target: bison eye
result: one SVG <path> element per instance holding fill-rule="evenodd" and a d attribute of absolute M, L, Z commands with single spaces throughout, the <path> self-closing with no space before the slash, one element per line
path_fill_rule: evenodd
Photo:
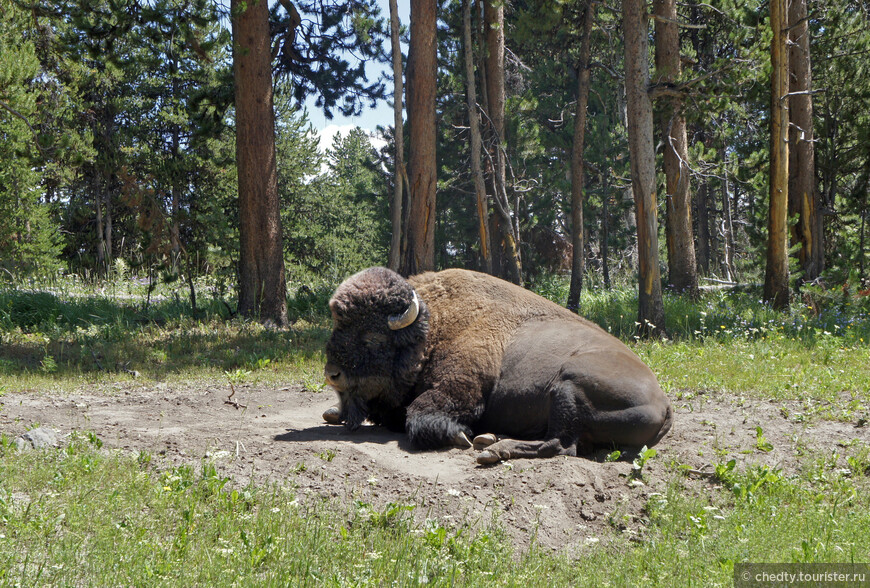
<path fill-rule="evenodd" d="M 375 332 L 365 332 L 361 338 L 363 343 L 369 348 L 376 348 L 382 346 L 388 342 L 388 338 L 386 334 Z"/>

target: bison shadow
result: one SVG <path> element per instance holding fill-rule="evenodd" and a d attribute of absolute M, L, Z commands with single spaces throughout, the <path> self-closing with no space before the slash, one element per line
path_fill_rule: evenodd
<path fill-rule="evenodd" d="M 286 432 L 273 437 L 273 441 L 294 442 L 303 443 L 315 441 L 325 441 L 346 442 L 358 444 L 365 443 L 385 444 L 395 441 L 400 449 L 409 453 L 420 453 L 419 449 L 415 448 L 405 434 L 392 431 L 385 427 L 373 425 L 364 425 L 355 431 L 349 431 L 342 425 L 321 424 L 321 425 L 300 429 L 287 429 Z"/>
<path fill-rule="evenodd" d="M 373 425 L 364 425 L 355 431 L 351 432 L 341 425 L 320 424 L 321 425 L 300 429 L 287 429 L 285 433 L 273 436 L 274 441 L 297 443 L 306 443 L 316 441 L 328 441 L 352 443 L 356 444 L 371 443 L 385 445 L 393 441 L 397 442 L 399 449 L 411 454 L 448 452 L 454 449 L 449 447 L 433 450 L 421 450 L 412 444 L 406 434 L 393 431 L 385 427 Z M 597 446 L 592 453 L 577 456 L 578 459 L 600 463 L 605 463 L 615 446 L 606 447 Z M 638 449 L 621 447 L 621 456 L 616 461 L 630 463 L 638 457 L 640 453 Z M 500 464 L 489 464 L 477 466 L 481 468 L 489 468 Z"/>

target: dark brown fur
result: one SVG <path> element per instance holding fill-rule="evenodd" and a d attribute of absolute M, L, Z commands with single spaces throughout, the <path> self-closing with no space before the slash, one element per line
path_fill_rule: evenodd
<path fill-rule="evenodd" d="M 476 433 L 495 433 L 529 441 L 502 440 L 488 449 L 490 460 L 586 452 L 595 444 L 654 445 L 671 427 L 671 406 L 650 370 L 625 345 L 592 323 L 535 294 L 489 275 L 459 269 L 418 275 L 406 280 L 385 268 L 373 268 L 356 274 L 339 286 L 330 302 L 335 327 L 327 346 L 326 374 L 341 399 L 338 419 L 354 430 L 367 418 L 376 423 L 405 430 L 414 444 L 424 449 L 447 446 Z M 420 301 L 420 314 L 410 326 L 397 330 L 388 329 L 388 317 L 402 314 L 411 302 L 415 290 Z"/>

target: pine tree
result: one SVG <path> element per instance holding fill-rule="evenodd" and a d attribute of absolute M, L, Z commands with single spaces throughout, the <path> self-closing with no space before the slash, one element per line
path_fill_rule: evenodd
<path fill-rule="evenodd" d="M 26 14 L 13 6 L 0 12 L 0 138 L 0 247 L 0 269 L 18 276 L 39 272 L 51 272 L 58 268 L 59 239 L 50 205 L 45 202 L 41 179 L 37 166 L 44 160 L 46 153 L 35 125 L 39 117 L 37 102 L 43 97 L 37 81 L 40 69 L 34 44 L 25 38 Z"/>
<path fill-rule="evenodd" d="M 625 72 L 632 183 L 636 208 L 638 260 L 639 301 L 638 320 L 640 332 L 647 335 L 660 335 L 664 333 L 664 312 L 659 269 L 658 232 L 654 159 L 653 124 L 652 104 L 649 96 L 648 23 L 642 0 L 623 0 L 623 23 L 625 38 Z"/>
<path fill-rule="evenodd" d="M 437 66 L 436 58 L 437 50 L 436 36 L 437 4 L 434 0 L 411 0 L 411 19 L 407 79 L 407 92 L 409 139 L 408 175 L 409 179 L 408 207 L 405 224 L 406 246 L 403 251 L 399 270 L 404 276 L 434 269 L 435 264 L 436 172 L 436 115 L 435 111 Z"/>

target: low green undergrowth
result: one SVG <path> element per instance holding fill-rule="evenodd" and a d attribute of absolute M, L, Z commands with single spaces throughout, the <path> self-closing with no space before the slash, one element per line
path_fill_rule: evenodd
<path fill-rule="evenodd" d="M 233 378 L 237 381 L 272 383 L 300 380 L 313 390 L 321 387 L 324 345 L 330 329 L 327 305 L 329 288 L 300 288 L 288 299 L 295 325 L 288 331 L 269 330 L 254 322 L 227 317 L 227 306 L 214 297 L 202 303 L 196 317 L 182 297 L 165 294 L 146 305 L 139 292 L 128 299 L 104 287 L 86 292 L 80 283 L 66 291 L 0 290 L 0 390 L 61 391 L 131 379 L 189 381 Z M 665 389 L 674 396 L 692 395 L 699 391 L 718 390 L 748 397 L 831 402 L 844 397 L 846 412 L 866 409 L 870 392 L 870 322 L 862 299 L 840 296 L 821 308 L 795 304 L 785 313 L 776 312 L 759 302 L 754 292 L 712 292 L 697 301 L 666 293 L 669 340 L 647 342 L 635 338 L 636 291 L 623 289 L 583 291 L 582 313 L 631 345 L 655 371 Z M 564 282 L 551 280 L 537 289 L 557 301 L 562 301 Z"/>
<path fill-rule="evenodd" d="M 214 299 L 192 312 L 189 304 L 173 297 L 147 304 L 141 299 L 112 298 L 99 294 L 62 296 L 47 292 L 0 290 L 0 390 L 61 391 L 89 385 L 134 379 L 182 381 L 225 379 L 226 374 L 264 382 L 299 380 L 314 388 L 320 388 L 322 378 L 323 352 L 329 325 L 325 317 L 312 312 L 323 293 L 306 291 L 293 298 L 295 324 L 290 330 L 268 329 L 256 322 L 230 317 L 226 305 Z"/>
<path fill-rule="evenodd" d="M 718 391 L 754 399 L 797 400 L 818 404 L 823 402 L 830 411 L 857 411 L 870 409 L 870 352 L 869 348 L 841 347 L 841 342 L 832 339 L 830 344 L 819 344 L 809 347 L 800 341 L 783 339 L 767 340 L 640 342 L 632 347 L 656 374 L 662 386 L 672 398 L 691 397 L 700 392 Z"/>
<path fill-rule="evenodd" d="M 809 348 L 835 339 L 840 346 L 867 347 L 870 343 L 870 296 L 861 295 L 856 288 L 830 291 L 807 287 L 807 294 L 797 299 L 784 311 L 776 311 L 763 302 L 760 288 L 747 287 L 740 289 L 702 292 L 698 300 L 668 291 L 664 292 L 663 299 L 666 321 L 665 328 L 670 339 L 682 341 L 723 342 L 754 340 L 797 340 Z M 581 296 L 580 314 L 627 342 L 636 339 L 638 325 L 637 321 L 638 293 L 635 286 L 609 289 L 584 289 Z M 548 276 L 531 288 L 560 305 L 566 303 L 568 291 L 567 278 L 562 276 Z"/>
<path fill-rule="evenodd" d="M 103 449 L 94 434 L 75 434 L 65 449 L 19 453 L 5 438 L 0 441 L 0 586 L 75 585 L 454 586 L 523 586 L 730 585 L 735 562 L 861 562 L 870 559 L 870 455 L 866 446 L 854 446 L 850 454 L 808 458 L 799 474 L 789 475 L 768 466 L 735 467 L 734 463 L 719 464 L 709 482 L 685 479 L 678 464 L 669 465 L 671 481 L 663 492 L 649 494 L 640 527 L 623 525 L 618 502 L 609 515 L 612 528 L 600 536 L 569 540 L 564 554 L 511 543 L 495 523 L 473 530 L 466 522 L 438 520 L 431 512 L 419 512 L 412 496 L 405 502 L 377 506 L 359 501 L 336 503 L 314 495 L 299 495 L 290 485 L 237 486 L 207 462 L 165 469 L 155 467 L 149 454 L 128 455 Z"/>

